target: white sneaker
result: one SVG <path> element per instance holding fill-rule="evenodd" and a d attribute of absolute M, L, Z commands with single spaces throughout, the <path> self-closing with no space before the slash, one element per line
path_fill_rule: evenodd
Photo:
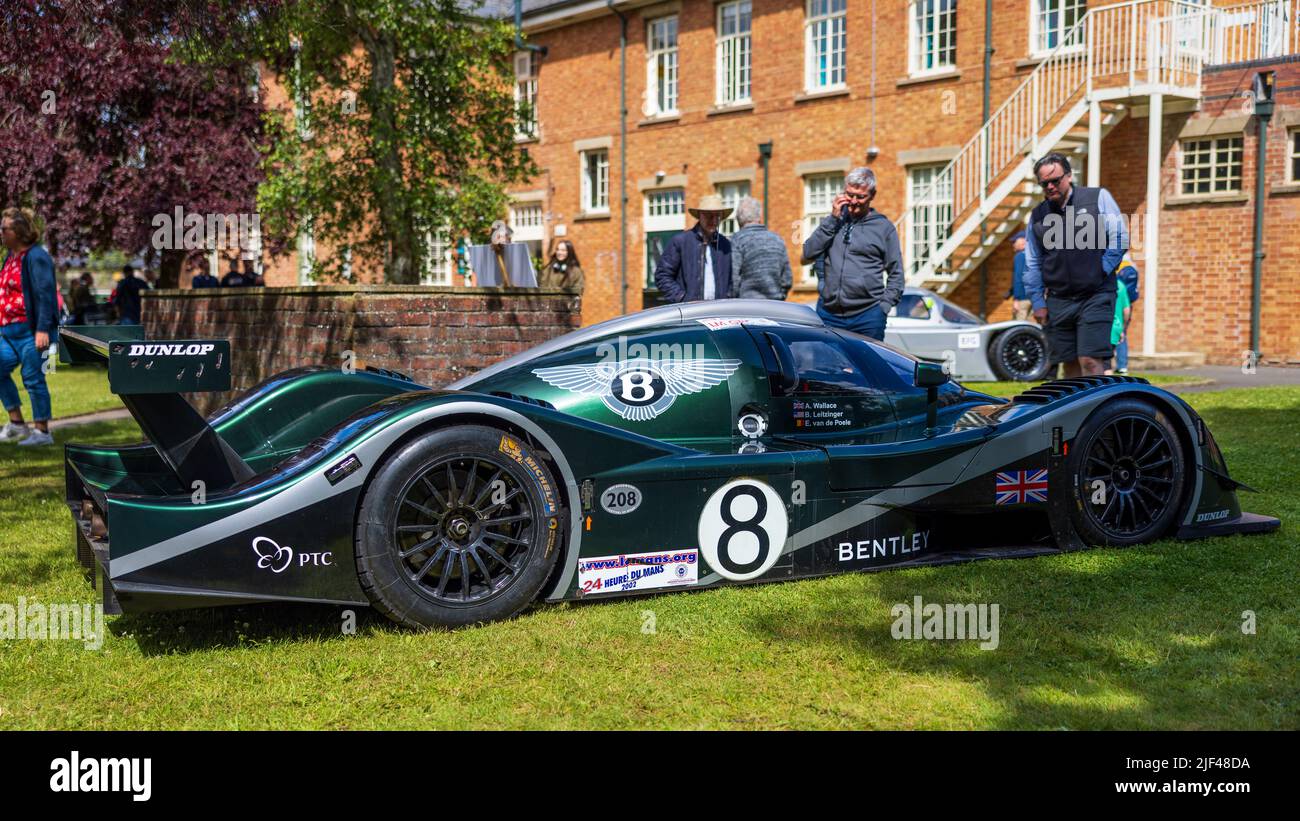
<path fill-rule="evenodd" d="M 7 422 L 0 430 L 0 442 L 10 443 L 15 442 L 28 436 L 31 429 L 25 424 L 20 424 L 11 422 Z"/>
<path fill-rule="evenodd" d="M 52 445 L 54 441 L 51 435 L 47 432 L 33 429 L 26 438 L 18 442 L 18 447 L 31 446 L 43 446 Z"/>

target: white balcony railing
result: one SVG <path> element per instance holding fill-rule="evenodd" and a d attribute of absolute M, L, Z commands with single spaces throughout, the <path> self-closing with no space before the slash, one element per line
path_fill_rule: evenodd
<path fill-rule="evenodd" d="M 1300 49 L 1300 0 L 1260 0 L 1253 3 L 1216 9 L 1207 22 L 1206 41 L 1208 47 L 1207 62 L 1218 65 L 1279 58 L 1297 53 Z"/>
<path fill-rule="evenodd" d="M 930 190 L 917 197 L 918 202 L 933 203 L 936 191 L 951 192 L 953 221 L 946 231 L 912 223 L 916 216 L 910 206 L 896 223 L 907 257 L 913 257 L 913 233 L 919 229 L 928 241 L 927 254 L 906 260 L 909 281 L 932 279 L 935 267 L 945 262 L 989 212 L 1021 183 L 1025 160 L 1046 152 L 1081 117 L 1089 98 L 1120 98 L 1154 90 L 1191 95 L 1199 93 L 1202 69 L 1208 65 L 1267 59 L 1297 52 L 1300 41 L 1299 0 L 1260 0 L 1252 4 L 1219 8 L 1185 0 L 1131 0 L 1090 9 L 946 166 L 933 179 Z"/>

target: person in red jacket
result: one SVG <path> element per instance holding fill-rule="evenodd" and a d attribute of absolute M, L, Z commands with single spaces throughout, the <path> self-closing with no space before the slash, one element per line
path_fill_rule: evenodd
<path fill-rule="evenodd" d="M 0 213 L 0 238 L 7 252 L 0 266 L 0 398 L 10 418 L 0 431 L 0 442 L 16 442 L 21 446 L 51 445 L 53 441 L 48 431 L 51 409 L 50 394 L 46 383 L 44 366 L 58 323 L 58 292 L 52 259 L 39 242 L 35 215 L 28 209 L 9 208 Z M 11 377 L 12 371 L 20 366 L 23 382 L 31 402 L 35 430 L 29 428 L 23 420 L 20 397 Z"/>

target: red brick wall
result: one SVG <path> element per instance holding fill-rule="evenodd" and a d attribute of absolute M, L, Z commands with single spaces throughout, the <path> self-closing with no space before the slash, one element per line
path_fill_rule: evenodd
<path fill-rule="evenodd" d="M 715 114 L 714 108 L 715 4 L 701 0 L 682 0 L 679 15 L 679 118 L 669 122 L 644 124 L 646 10 L 629 11 L 627 62 L 628 161 L 626 189 L 629 233 L 627 311 L 639 310 L 644 267 L 643 196 L 636 183 L 657 173 L 686 176 L 687 205 L 714 191 L 708 172 L 752 167 L 751 195 L 761 199 L 763 183 L 757 143 L 772 141 L 767 226 L 785 236 L 792 264 L 798 265 L 798 230 L 803 218 L 803 179 L 795 172 L 798 163 L 847 157 L 852 165 L 871 165 L 879 177 L 879 195 L 874 205 L 893 220 L 900 216 L 906 204 L 906 168 L 897 162 L 900 150 L 964 144 L 980 126 L 984 29 L 982 6 L 962 7 L 957 18 L 957 77 L 907 84 L 907 3 L 878 2 L 873 40 L 870 3 L 847 4 L 847 94 L 815 100 L 796 100 L 804 91 L 804 3 L 800 0 L 753 0 L 752 110 Z M 554 239 L 556 226 L 563 225 L 582 259 L 587 276 L 583 320 L 586 325 L 621 314 L 619 271 L 618 112 L 619 21 L 611 14 L 530 34 L 531 41 L 549 49 L 539 68 L 538 114 L 541 137 L 528 148 L 545 172 L 515 192 L 546 190 L 547 244 Z M 1028 0 L 994 0 L 992 105 L 995 109 L 1028 75 Z M 612 137 L 610 217 L 579 221 L 580 159 L 574 141 L 599 137 Z M 870 163 L 865 156 L 873 141 L 871 114 L 871 57 L 875 52 L 875 143 L 882 153 Z M 814 290 L 794 291 L 791 300 L 815 300 Z M 988 302 L 992 310 L 1001 297 L 991 283 Z M 649 18 L 665 13 L 649 9 Z"/>
<path fill-rule="evenodd" d="M 803 184 L 795 169 L 800 162 L 847 157 L 852 165 L 871 164 L 880 179 L 876 208 L 896 220 L 906 205 L 906 171 L 898 155 L 909 149 L 962 145 L 976 133 L 981 117 L 984 23 L 982 4 L 962 4 L 957 15 L 957 76 L 908 84 L 906 2 L 877 2 L 873 37 L 870 3 L 849 2 L 847 22 L 847 94 L 803 102 L 804 0 L 753 0 L 753 109 L 714 114 L 714 2 L 682 0 L 679 13 L 679 119 L 646 124 L 644 113 L 646 19 L 664 14 L 667 6 L 629 11 L 627 62 L 628 153 L 627 174 L 627 289 L 620 284 L 619 119 L 619 20 L 611 14 L 530 33 L 530 40 L 549 49 L 539 65 L 538 104 L 540 138 L 526 145 L 543 172 L 514 193 L 542 190 L 548 248 L 562 225 L 578 250 L 586 275 L 582 320 L 585 325 L 640 308 L 644 266 L 643 195 L 636 183 L 657 173 L 685 175 L 687 204 L 714 190 L 708 173 L 724 169 L 753 168 L 751 195 L 762 198 L 763 180 L 756 144 L 772 141 L 768 226 L 785 236 L 792 263 L 798 265 L 798 228 L 803 216 Z M 1245 138 L 1244 202 L 1224 204 L 1171 205 L 1177 182 L 1177 134 L 1186 121 L 1240 108 L 1241 99 L 1228 96 L 1248 87 L 1255 69 L 1207 72 L 1201 109 L 1164 118 L 1159 351 L 1204 350 L 1214 362 L 1236 362 L 1249 344 L 1249 297 L 1254 155 L 1253 122 Z M 1282 191 L 1286 129 L 1275 123 L 1270 140 L 1262 349 L 1267 362 L 1300 359 L 1300 281 L 1300 244 L 1288 229 L 1300 216 L 1300 194 Z M 1127 214 L 1145 211 L 1147 118 L 1129 115 L 1104 141 L 1101 178 Z M 994 0 L 992 104 L 994 111 L 1029 74 L 1029 0 Z M 574 141 L 610 137 L 610 215 L 583 220 L 579 210 L 580 168 Z M 1006 242 L 989 259 L 986 305 L 990 321 L 1009 318 L 1012 253 Z M 1277 69 L 1279 112 L 1300 107 L 1300 63 L 1279 61 L 1269 67 Z M 954 300 L 978 311 L 981 283 L 977 272 L 954 291 Z M 1142 303 L 1136 305 L 1130 339 L 1139 351 L 1143 335 Z M 293 266 L 275 269 L 274 282 L 292 282 Z M 795 289 L 791 300 L 815 300 L 815 291 Z M 882 153 L 869 163 L 865 151 L 874 142 Z M 872 109 L 872 54 L 875 59 L 875 118 Z M 1133 254 L 1140 269 L 1144 261 L 1140 248 Z"/>
<path fill-rule="evenodd" d="M 579 326 L 580 301 L 573 292 L 557 289 L 447 288 L 384 286 L 151 291 L 145 294 L 143 317 L 148 339 L 229 339 L 232 348 L 234 393 L 192 395 L 190 400 L 207 412 L 261 381 L 290 368 L 315 364 L 343 365 L 344 351 L 354 351 L 358 369 L 370 365 L 404 372 L 425 386 L 438 387 Z"/>
<path fill-rule="evenodd" d="M 1300 191 L 1287 184 L 1288 127 L 1279 121 L 1300 115 L 1300 62 L 1275 62 L 1262 67 L 1209 71 L 1204 77 L 1199 111 L 1164 116 L 1162 123 L 1161 215 L 1160 222 L 1157 351 L 1203 351 L 1211 363 L 1240 364 L 1250 346 L 1250 311 L 1257 139 L 1256 119 L 1249 120 L 1243 133 L 1243 170 L 1241 196 L 1234 202 L 1180 204 L 1179 133 L 1188 122 L 1251 112 L 1241 97 L 1260 68 L 1276 71 L 1276 112 L 1268 135 L 1260 350 L 1263 362 L 1294 362 L 1300 359 L 1300 248 L 1293 226 L 1300 224 Z M 1102 181 L 1126 214 L 1146 216 L 1146 152 L 1149 118 L 1128 117 L 1107 138 L 1103 147 Z M 1133 350 L 1140 350 L 1144 332 L 1143 303 L 1136 304 L 1129 338 Z M 1134 248 L 1133 257 L 1140 270 L 1144 270 L 1145 248 Z"/>

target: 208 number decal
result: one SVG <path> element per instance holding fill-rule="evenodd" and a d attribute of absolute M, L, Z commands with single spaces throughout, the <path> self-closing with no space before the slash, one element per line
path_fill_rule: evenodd
<path fill-rule="evenodd" d="M 606 489 L 601 495 L 601 506 L 606 512 L 617 515 L 627 514 L 637 509 L 641 502 L 642 497 L 640 492 L 636 487 L 629 484 L 617 484 Z"/>
<path fill-rule="evenodd" d="M 698 530 L 701 551 L 709 566 L 724 578 L 739 581 L 754 579 L 770 570 L 781 554 L 788 532 L 788 523 L 784 502 L 771 486 L 756 479 L 738 479 L 727 483 L 712 494 L 702 510 Z"/>

